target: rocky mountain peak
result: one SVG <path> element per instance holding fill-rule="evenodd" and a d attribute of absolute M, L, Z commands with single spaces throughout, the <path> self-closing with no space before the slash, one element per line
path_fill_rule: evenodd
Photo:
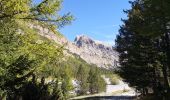
<path fill-rule="evenodd" d="M 87 36 L 85 35 L 80 35 L 76 37 L 74 41 L 74 42 L 78 47 L 82 47 L 84 45 L 92 45 L 96 42 Z"/>
<path fill-rule="evenodd" d="M 105 44 L 100 41 L 98 41 L 94 40 L 89 37 L 85 35 L 80 35 L 76 36 L 76 37 L 74 41 L 74 42 L 78 47 L 89 46 L 87 47 L 91 46 L 97 48 L 95 49 L 99 49 L 112 50 L 113 48 L 114 47 Z"/>
<path fill-rule="evenodd" d="M 85 35 L 81 35 L 76 37 L 74 42 L 68 41 L 65 37 L 57 36 L 54 33 L 47 29 L 43 29 L 42 27 L 33 25 L 30 25 L 31 27 L 39 30 L 39 33 L 40 35 L 48 38 L 55 41 L 58 44 L 64 45 L 64 46 L 66 50 L 65 52 L 64 50 L 64 54 L 67 56 L 72 56 L 72 54 L 77 55 L 88 63 L 90 64 L 94 64 L 98 66 L 99 67 L 110 69 L 111 68 L 117 68 L 118 61 L 119 57 L 119 55 L 112 46 L 105 45 L 104 43 L 94 40 Z"/>
<path fill-rule="evenodd" d="M 80 35 L 75 38 L 74 45 L 77 47 L 71 48 L 74 46 L 70 46 L 69 50 L 73 53 L 76 53 L 77 54 L 83 59 L 87 62 L 90 63 L 95 64 L 100 67 L 109 68 L 115 68 L 117 66 L 118 58 L 118 54 L 114 49 L 112 46 L 105 45 L 104 43 L 94 40 L 85 35 Z M 78 47 L 78 49 L 76 49 L 74 48 Z"/>

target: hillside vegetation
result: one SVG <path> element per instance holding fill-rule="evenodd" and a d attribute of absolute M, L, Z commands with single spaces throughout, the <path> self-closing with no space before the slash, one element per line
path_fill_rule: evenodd
<path fill-rule="evenodd" d="M 53 41 L 39 34 L 39 31 L 35 28 L 31 26 L 36 25 L 39 27 L 44 27 L 49 30 L 54 32 L 56 36 L 61 37 L 62 35 L 57 32 L 56 29 L 61 28 L 66 25 L 71 23 L 73 17 L 70 13 L 63 15 L 58 15 L 61 8 L 61 0 L 43 0 L 39 4 L 34 4 L 32 0 L 0 0 L 0 99 L 7 100 L 65 100 L 69 98 L 71 91 L 75 91 L 72 80 L 77 80 L 79 87 L 76 93 L 79 95 L 90 93 L 97 93 L 105 90 L 105 82 L 101 75 L 106 74 L 108 71 L 111 75 L 112 72 L 107 70 L 98 68 L 97 66 L 88 64 L 83 60 L 73 55 L 72 57 L 65 57 L 64 52 L 63 54 L 64 49 L 62 45 L 60 45 Z"/>

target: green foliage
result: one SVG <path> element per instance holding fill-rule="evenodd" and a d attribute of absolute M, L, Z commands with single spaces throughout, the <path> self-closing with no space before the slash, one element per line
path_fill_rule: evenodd
<path fill-rule="evenodd" d="M 121 80 L 120 76 L 119 76 L 116 74 L 109 74 L 111 75 L 106 75 L 107 79 L 108 77 L 111 83 L 111 85 L 118 85 L 119 84 L 119 80 Z"/>
<path fill-rule="evenodd" d="M 54 99 L 60 100 L 64 100 L 65 98 L 63 94 L 61 89 L 57 89 L 53 91 L 53 95 L 54 95 L 51 100 L 56 100 Z M 55 88 L 55 87 L 54 86 L 54 88 Z"/>
<path fill-rule="evenodd" d="M 32 77 L 32 80 L 29 81 L 22 86 L 20 90 L 15 93 L 8 95 L 8 98 L 12 100 L 19 100 L 17 99 L 22 98 L 24 100 L 57 100 L 55 99 L 60 100 L 65 100 L 65 96 L 64 98 L 61 88 L 58 84 L 58 81 L 48 82 L 50 83 L 45 83 L 45 78 L 43 77 L 41 78 L 41 82 L 38 82 L 34 74 Z M 48 90 L 52 89 L 51 90 L 51 91 Z"/>
<path fill-rule="evenodd" d="M 116 44 L 117 51 L 120 53 L 120 59 L 119 59 L 121 67 L 120 67 L 118 72 L 120 75 L 122 77 L 132 86 L 137 88 L 143 94 L 147 94 L 147 89 L 152 89 L 156 95 L 165 96 L 169 93 L 170 88 L 169 83 L 169 72 L 170 66 L 169 68 L 170 62 L 170 52 L 169 54 L 170 49 L 169 26 L 170 16 L 167 12 L 169 11 L 170 2 L 167 0 L 136 0 L 132 2 L 130 2 L 132 5 L 132 9 L 125 11 L 125 12 L 128 16 L 128 20 L 123 20 L 124 24 L 124 25 L 121 26 L 119 31 L 119 35 L 117 35 Z M 163 92 L 164 90 L 168 92 Z"/>
<path fill-rule="evenodd" d="M 89 72 L 88 82 L 89 84 L 89 91 L 91 94 L 98 93 L 102 91 L 105 91 L 106 85 L 105 81 L 104 80 L 101 76 L 101 74 L 100 74 L 98 69 L 97 68 L 95 69 L 91 68 Z"/>
<path fill-rule="evenodd" d="M 11 19 L 11 18 L 16 20 L 16 19 L 28 21 L 35 21 L 46 22 L 47 26 L 48 24 L 50 29 L 55 25 L 59 27 L 63 27 L 64 25 L 68 24 L 73 20 L 73 16 L 69 13 L 62 16 L 61 17 L 58 13 L 61 7 L 60 8 L 62 1 L 60 0 L 44 0 L 38 4 L 31 4 L 33 3 L 32 0 L 7 0 L 9 1 L 4 0 L 0 0 L 1 4 L 0 5 L 1 11 L 0 15 L 0 19 L 4 20 L 5 19 Z M 33 5 L 35 6 L 32 6 Z"/>
<path fill-rule="evenodd" d="M 156 58 L 152 58 L 157 56 L 157 54 L 155 48 L 153 48 L 152 40 L 149 39 L 149 37 L 144 37 L 137 34 L 131 32 L 128 28 L 129 23 L 128 22 L 126 23 L 125 21 L 125 25 L 120 29 L 120 34 L 117 38 L 117 49 L 120 54 L 120 63 L 121 65 L 119 73 L 122 77 L 126 79 L 126 81 L 130 83 L 131 85 L 136 87 L 139 88 L 147 87 L 149 85 L 153 83 L 153 79 L 154 77 L 153 72 L 154 74 L 154 69 L 151 65 L 155 64 L 154 60 L 156 60 Z"/>
<path fill-rule="evenodd" d="M 95 65 L 91 65 L 89 64 L 79 57 L 75 55 L 74 57 L 68 57 L 66 62 L 61 63 L 60 66 L 70 66 L 68 67 L 71 74 L 69 75 L 78 80 L 79 88 L 78 92 L 77 90 L 78 95 L 82 95 L 87 93 L 90 89 L 89 85 L 90 86 L 89 80 L 90 78 L 92 83 L 91 86 L 93 85 L 97 86 L 95 87 L 97 91 L 94 92 L 101 92 L 105 91 L 106 85 L 106 84 L 104 80 L 101 76 L 101 75 L 105 75 L 107 74 L 112 75 L 113 73 L 113 71 L 108 70 L 100 68 L 99 68 Z M 96 75 L 91 74 L 90 71 L 91 70 L 93 70 L 95 74 Z M 89 78 L 91 77 L 89 76 L 95 76 L 93 77 Z M 63 71 L 58 71 L 61 72 Z"/>
<path fill-rule="evenodd" d="M 54 80 L 57 75 L 55 74 L 58 69 L 58 63 L 63 56 L 63 51 L 62 46 L 58 45 L 46 38 L 39 35 L 36 29 L 29 27 L 32 25 L 37 25 L 41 27 L 45 26 L 47 28 L 52 32 L 57 27 L 63 26 L 67 24 L 72 20 L 72 16 L 68 14 L 61 16 L 57 14 L 60 9 L 61 1 L 59 0 L 44 0 L 40 3 L 34 6 L 33 7 L 32 0 L 0 0 L 0 44 L 0 89 L 3 91 L 1 96 L 4 97 L 13 99 L 17 100 L 17 96 L 22 94 L 30 90 L 25 87 L 33 86 L 32 88 L 36 91 L 42 92 L 41 97 L 47 98 L 50 93 L 48 86 L 44 86 L 42 82 L 43 87 L 39 86 L 38 80 L 32 83 L 30 81 L 31 75 L 36 75 L 39 80 L 42 77 L 49 77 L 54 74 Z M 30 94 L 26 93 L 25 95 L 31 97 L 36 94 Z M 66 82 L 70 79 L 66 78 Z M 23 88 L 26 89 L 24 92 Z M 40 89 L 45 88 L 42 90 Z"/>
<path fill-rule="evenodd" d="M 72 82 L 71 77 L 71 72 L 70 67 L 65 66 L 67 67 L 63 68 L 60 68 L 59 73 L 58 71 L 60 78 L 61 76 L 61 83 L 62 81 L 61 89 L 63 93 L 64 97 L 68 98 L 66 97 L 68 97 L 68 92 L 72 90 L 73 90 Z"/>
<path fill-rule="evenodd" d="M 80 95 L 86 94 L 88 90 L 88 85 L 87 81 L 88 75 L 87 69 L 84 69 L 86 68 L 82 65 L 80 65 L 78 69 L 77 73 L 76 77 L 77 75 L 76 79 L 78 80 L 79 87 L 80 85 L 78 93 Z"/>
<path fill-rule="evenodd" d="M 83 59 L 78 56 L 74 55 L 74 57 L 70 57 L 66 58 L 66 61 L 61 63 L 60 66 L 69 66 L 71 70 L 72 74 L 74 78 L 77 78 L 77 73 L 79 69 L 79 68 L 81 65 L 86 72 L 83 72 L 86 73 L 87 72 L 88 73 L 91 68 L 94 69 L 96 69 L 96 67 L 101 74 L 106 74 L 104 75 L 109 74 L 113 74 L 114 70 L 109 70 L 102 68 L 100 68 L 93 64 L 89 64 L 83 60 Z"/>

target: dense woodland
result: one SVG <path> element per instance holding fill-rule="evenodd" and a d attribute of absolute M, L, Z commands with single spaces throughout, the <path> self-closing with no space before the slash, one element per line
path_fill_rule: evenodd
<path fill-rule="evenodd" d="M 169 84 L 170 76 L 170 0 L 136 0 L 132 2 L 130 2 L 132 7 L 130 10 L 123 11 L 127 14 L 128 18 L 126 19 L 122 19 L 122 20 L 124 24 L 120 27 L 119 34 L 117 35 L 116 44 L 117 51 L 120 53 L 120 63 L 121 67 L 119 67 L 118 73 L 123 77 L 125 81 L 129 83 L 131 86 L 136 88 L 138 92 L 140 92 L 143 96 L 152 94 L 152 95 L 156 97 L 151 99 L 156 100 L 169 100 L 170 98 L 170 82 Z"/>
<path fill-rule="evenodd" d="M 80 87 L 78 91 L 76 91 L 78 95 L 82 95 L 87 94 L 88 90 L 92 94 L 100 92 L 105 90 L 106 85 L 104 81 L 101 77 L 102 74 L 111 73 L 111 71 L 104 70 L 98 68 L 94 65 L 87 64 L 84 60 L 74 55 L 71 57 L 65 57 L 63 52 L 64 50 L 63 46 L 58 44 L 51 40 L 39 35 L 37 29 L 32 28 L 29 26 L 34 25 L 44 27 L 52 31 L 58 36 L 63 36 L 55 29 L 61 28 L 66 25 L 71 23 L 73 16 L 69 13 L 62 15 L 57 14 L 60 10 L 62 1 L 60 0 L 43 0 L 39 4 L 34 4 L 32 0 L 0 0 L 0 100 L 67 100 L 70 96 L 70 92 L 75 89 L 72 84 L 72 80 L 75 79 L 79 82 Z"/>
<path fill-rule="evenodd" d="M 87 63 L 82 59 L 76 55 L 69 57 L 65 57 L 64 52 L 64 47 L 44 37 L 39 35 L 37 30 L 29 26 L 36 25 L 47 28 L 58 36 L 62 36 L 56 29 L 62 28 L 66 25 L 70 24 L 74 19 L 70 13 L 63 15 L 58 14 L 61 8 L 62 0 L 44 0 L 37 4 L 33 3 L 33 0 L 0 0 L 0 100 L 67 100 L 71 95 L 71 91 L 75 89 L 71 81 L 75 79 L 79 82 L 79 89 L 76 91 L 77 95 L 93 94 L 105 91 L 106 85 L 105 80 L 100 76 L 105 75 L 112 78 L 113 71 L 99 68 L 95 65 L 91 65 Z M 153 100 L 170 100 L 170 25 L 170 0 L 135 0 L 130 2 L 132 7 L 131 9 L 123 11 L 128 15 L 128 19 L 122 19 L 124 24 L 120 27 L 119 33 L 116 40 L 116 48 L 120 55 L 119 61 L 120 65 L 116 71 L 130 86 L 135 88 L 141 94 L 142 98 L 146 96 L 152 96 Z"/>

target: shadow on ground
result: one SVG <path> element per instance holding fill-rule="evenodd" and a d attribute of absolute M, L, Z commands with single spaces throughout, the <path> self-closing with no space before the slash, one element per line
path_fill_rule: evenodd
<path fill-rule="evenodd" d="M 134 96 L 102 96 L 104 97 L 100 96 L 96 96 L 92 97 L 89 97 L 81 99 L 78 100 L 135 100 L 137 98 Z"/>

